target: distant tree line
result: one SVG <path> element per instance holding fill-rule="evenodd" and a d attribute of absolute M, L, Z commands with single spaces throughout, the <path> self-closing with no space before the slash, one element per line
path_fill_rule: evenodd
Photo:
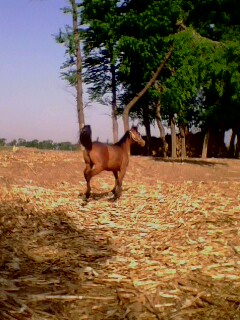
<path fill-rule="evenodd" d="M 147 152 L 151 155 L 151 124 L 158 126 L 162 142 L 170 147 L 172 157 L 177 157 L 177 133 L 181 138 L 181 155 L 186 157 L 186 135 L 194 128 L 201 132 L 203 137 L 201 157 L 209 156 L 209 142 L 214 136 L 218 141 L 219 148 L 223 148 L 225 131 L 232 129 L 232 135 L 230 143 L 230 157 L 239 156 L 240 133 L 240 2 L 235 0 L 188 0 L 163 0 L 159 1 L 153 0 L 69 0 L 69 7 L 64 7 L 63 12 L 72 15 L 73 24 L 60 31 L 56 38 L 57 42 L 66 46 L 66 60 L 62 66 L 62 77 L 77 90 L 77 106 L 80 130 L 84 123 L 81 85 L 83 81 L 88 85 L 90 99 L 109 105 L 112 111 L 113 135 L 115 142 L 118 138 L 117 117 L 123 117 L 124 129 L 128 129 L 129 117 L 137 121 L 145 127 L 147 139 Z M 165 130 L 167 126 L 171 131 L 171 147 L 166 140 Z"/>
<path fill-rule="evenodd" d="M 56 143 L 51 140 L 46 140 L 40 141 L 36 139 L 29 141 L 21 138 L 17 140 L 13 140 L 7 143 L 7 140 L 3 138 L 0 138 L 0 147 L 18 147 L 35 148 L 45 150 L 50 150 L 75 151 L 79 150 L 79 144 L 73 144 L 70 142 L 64 142 Z M 171 135 L 167 134 L 165 138 L 166 140 L 166 144 L 164 144 L 162 139 L 152 136 L 151 139 L 150 144 L 148 147 L 146 144 L 144 148 L 134 144 L 131 148 L 131 155 L 140 155 L 145 156 L 149 155 L 149 147 L 150 145 L 151 155 L 153 156 L 160 157 L 171 157 Z M 192 157 L 197 158 L 201 157 L 202 147 L 203 142 L 204 138 L 204 133 L 200 131 L 194 134 L 190 132 L 186 136 L 186 157 Z M 231 142 L 229 146 L 221 144 L 221 139 L 217 139 L 220 137 L 211 135 L 208 143 L 208 157 L 219 157 L 232 158 Z M 176 153 L 177 157 L 183 158 L 182 153 L 182 138 L 179 132 L 176 136 Z M 235 158 L 240 158 L 240 145 L 236 144 L 234 147 L 235 151 Z M 147 141 L 147 136 L 143 136 L 143 140 Z"/>
<path fill-rule="evenodd" d="M 41 149 L 48 150 L 58 150 L 73 151 L 78 149 L 80 145 L 73 144 L 70 142 L 64 142 L 56 143 L 51 140 L 46 140 L 40 141 L 36 139 L 29 141 L 26 140 L 21 138 L 17 140 L 11 140 L 13 141 L 7 143 L 5 138 L 0 138 L 0 146 L 5 147 L 14 147 L 12 146 L 20 147 L 24 147 Z"/>

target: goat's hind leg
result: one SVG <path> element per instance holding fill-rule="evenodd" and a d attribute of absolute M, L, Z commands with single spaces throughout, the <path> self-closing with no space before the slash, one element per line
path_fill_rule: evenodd
<path fill-rule="evenodd" d="M 93 167 L 92 169 L 90 165 L 90 169 L 89 171 L 89 167 L 86 167 L 85 172 L 84 170 L 84 174 L 87 184 L 87 190 L 85 194 L 85 199 L 87 200 L 90 196 L 91 189 L 90 182 L 91 178 L 96 175 L 100 173 L 104 169 L 100 166 L 94 166 L 94 169 Z"/>

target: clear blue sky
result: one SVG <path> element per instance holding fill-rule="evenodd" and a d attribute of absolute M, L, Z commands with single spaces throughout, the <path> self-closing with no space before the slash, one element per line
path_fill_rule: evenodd
<path fill-rule="evenodd" d="M 60 78 L 60 67 L 64 60 L 64 47 L 56 44 L 53 35 L 58 33 L 59 28 L 64 29 L 65 24 L 71 24 L 71 17 L 63 14 L 60 9 L 68 4 L 68 0 L 0 0 L 0 39 L 1 43 L 0 60 L 0 138 L 5 138 L 9 141 L 20 138 L 28 140 L 36 139 L 41 140 L 50 139 L 56 142 L 65 141 L 78 142 L 78 129 L 75 99 L 71 93 L 66 82 Z M 92 125 L 94 138 L 99 137 L 101 141 L 112 140 L 112 134 L 110 112 L 109 107 L 97 106 L 93 102 L 85 112 L 85 122 Z M 85 91 L 84 96 L 84 103 L 89 102 Z M 122 127 L 119 134 L 122 135 Z"/>

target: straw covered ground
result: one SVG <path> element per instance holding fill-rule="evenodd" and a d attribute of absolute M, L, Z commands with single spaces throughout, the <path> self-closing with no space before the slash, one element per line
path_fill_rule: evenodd
<path fill-rule="evenodd" d="M 47 320 L 64 319 L 69 320 L 98 319 L 166 319 L 184 320 L 193 319 L 240 319 L 240 160 L 219 160 L 175 162 L 149 158 L 132 157 L 124 180 L 122 197 L 116 202 L 112 202 L 109 192 L 114 184 L 112 173 L 102 173 L 93 179 L 93 197 L 85 206 L 78 194 L 85 191 L 83 172 L 84 165 L 81 152 L 49 152 L 21 149 L 0 151 L 0 319 L 16 319 Z"/>

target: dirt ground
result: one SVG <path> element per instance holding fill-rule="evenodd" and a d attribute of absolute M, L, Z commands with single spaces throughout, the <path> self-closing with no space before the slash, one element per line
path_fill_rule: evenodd
<path fill-rule="evenodd" d="M 32 181 L 37 185 L 45 187 L 54 187 L 61 183 L 67 183 L 74 185 L 84 183 L 83 173 L 84 163 L 81 152 L 68 152 L 42 151 L 30 149 L 19 149 L 16 153 L 10 152 L 0 152 L 1 157 L 0 178 L 4 184 L 14 184 L 25 185 Z M 188 159 L 184 162 L 180 160 L 173 161 L 170 159 L 163 160 L 163 159 L 133 156 L 132 155 L 126 176 L 125 181 L 129 183 L 133 180 L 152 185 L 158 181 L 169 183 L 175 183 L 179 184 L 190 180 L 197 183 L 215 181 L 222 182 L 233 181 L 240 182 L 240 160 L 216 159 L 208 159 L 204 160 L 198 159 Z M 109 183 L 115 184 L 111 174 L 112 173 L 104 172 L 97 176 L 109 180 Z"/>
<path fill-rule="evenodd" d="M 92 197 L 86 205 L 81 199 L 86 187 L 83 175 L 84 164 L 81 152 L 42 151 L 31 149 L 20 149 L 15 152 L 11 150 L 0 151 L 0 319 L 67 319 L 71 320 L 90 319 L 178 319 L 240 319 L 240 161 L 221 159 L 192 159 L 173 161 L 154 158 L 132 157 L 123 184 L 123 195 L 117 202 L 113 202 L 110 192 L 114 183 L 113 174 L 105 171 L 92 179 Z"/>

